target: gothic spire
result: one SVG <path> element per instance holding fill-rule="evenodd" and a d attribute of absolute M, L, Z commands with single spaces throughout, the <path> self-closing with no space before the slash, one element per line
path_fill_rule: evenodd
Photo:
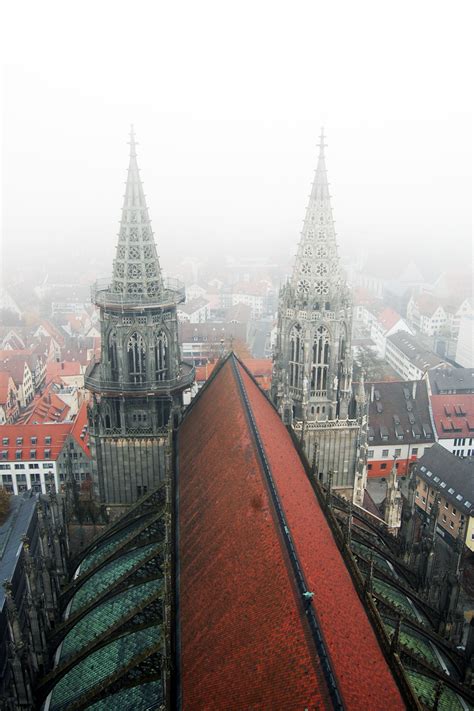
<path fill-rule="evenodd" d="M 135 136 L 133 126 L 131 126 L 129 146 L 130 146 L 128 175 L 126 185 L 119 236 L 113 270 L 112 291 L 126 295 L 132 295 L 153 297 L 160 293 L 162 286 L 161 272 L 144 193 L 138 167 Z"/>
<path fill-rule="evenodd" d="M 298 296 L 303 300 L 319 300 L 323 303 L 327 298 L 340 295 L 343 282 L 341 278 L 328 184 L 325 157 L 325 136 L 322 128 L 320 137 L 318 162 L 307 208 L 292 277 L 292 285 Z"/>

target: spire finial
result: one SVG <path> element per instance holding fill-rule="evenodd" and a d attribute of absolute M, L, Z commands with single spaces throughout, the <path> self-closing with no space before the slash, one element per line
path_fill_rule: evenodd
<path fill-rule="evenodd" d="M 130 158 L 135 157 L 136 157 L 136 148 L 137 142 L 136 144 L 135 137 L 134 126 L 132 123 L 130 126 L 130 138 L 129 142 L 130 148 Z"/>
<path fill-rule="evenodd" d="M 320 135 L 319 139 L 320 139 L 319 143 L 320 157 L 324 157 L 324 148 L 328 146 L 325 142 L 325 139 L 324 128 L 322 125 Z"/>

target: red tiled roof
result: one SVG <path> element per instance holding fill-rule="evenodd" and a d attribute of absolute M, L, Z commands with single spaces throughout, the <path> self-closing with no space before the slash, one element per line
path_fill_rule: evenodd
<path fill-rule="evenodd" d="M 204 365 L 196 367 L 196 372 L 195 379 L 197 383 L 202 383 L 208 380 L 208 379 L 212 373 L 216 366 L 216 363 L 207 363 Z"/>
<path fill-rule="evenodd" d="M 57 459 L 61 451 L 65 441 L 71 429 L 71 423 L 49 423 L 36 425 L 22 424 L 1 425 L 0 433 L 0 450 L 7 451 L 7 461 L 16 461 L 16 450 L 22 451 L 22 456 L 20 460 L 27 461 L 31 459 L 30 450 L 36 450 L 36 455 L 35 459 L 53 461 Z M 51 443 L 47 444 L 45 440 L 46 437 L 51 437 Z M 31 442 L 31 437 L 37 437 L 36 443 Z M 22 444 L 17 444 L 17 438 L 22 438 Z M 8 439 L 8 444 L 3 444 L 3 439 Z M 50 451 L 49 455 L 44 454 L 46 450 Z"/>
<path fill-rule="evenodd" d="M 440 305 L 440 301 L 430 294 L 424 293 L 416 297 L 415 301 L 418 309 L 419 313 L 426 316 L 431 317 Z"/>
<path fill-rule="evenodd" d="M 21 422 L 24 423 L 38 424 L 48 422 L 62 422 L 67 419 L 70 411 L 70 406 L 65 403 L 52 389 L 53 381 L 47 387 L 42 395 L 35 397 L 21 417 Z"/>
<path fill-rule="evenodd" d="M 327 686 L 295 576 L 283 540 L 283 535 L 247 419 L 231 356 L 193 402 L 180 428 L 178 441 L 180 661 L 183 709 L 197 708 L 236 709 L 331 708 Z M 344 705 L 348 708 L 378 711 L 382 698 L 384 710 L 405 708 L 402 698 L 327 522 L 290 437 L 275 409 L 241 365 L 237 365 L 309 590 L 314 592 L 313 608 L 319 621 Z"/>
<path fill-rule="evenodd" d="M 47 364 L 46 375 L 46 381 L 47 383 L 56 378 L 76 376 L 80 375 L 82 371 L 80 361 L 63 361 L 61 362 L 50 362 Z"/>
<path fill-rule="evenodd" d="M 87 408 L 87 402 L 83 402 L 76 416 L 70 433 L 77 443 L 90 458 L 91 455 L 89 447 L 89 442 Z"/>
<path fill-rule="evenodd" d="M 401 315 L 393 309 L 389 307 L 387 307 L 379 314 L 378 319 L 379 323 L 383 326 L 386 332 L 393 328 L 401 319 Z"/>
<path fill-rule="evenodd" d="M 14 385 L 13 381 L 9 373 L 5 371 L 0 371 L 0 404 L 5 405 L 9 397 L 10 391 Z"/>
<path fill-rule="evenodd" d="M 445 439 L 473 437 L 474 435 L 473 427 L 474 417 L 474 394 L 450 394 L 448 395 L 432 395 L 431 400 L 432 411 L 438 438 Z"/>
<path fill-rule="evenodd" d="M 0 369 L 9 373 L 16 384 L 22 384 L 24 380 L 25 370 L 25 365 L 27 365 L 27 356 L 22 354 L 18 355 L 9 355 L 0 360 Z M 6 353 L 10 353 L 7 350 Z"/>

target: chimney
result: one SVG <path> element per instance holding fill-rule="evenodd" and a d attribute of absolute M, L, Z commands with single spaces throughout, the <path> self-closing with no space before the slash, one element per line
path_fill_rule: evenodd
<path fill-rule="evenodd" d="M 417 385 L 417 381 L 414 381 L 412 385 L 412 398 L 414 401 L 416 397 Z"/>
<path fill-rule="evenodd" d="M 372 403 L 374 399 L 374 384 L 371 385 L 371 388 L 370 399 Z"/>

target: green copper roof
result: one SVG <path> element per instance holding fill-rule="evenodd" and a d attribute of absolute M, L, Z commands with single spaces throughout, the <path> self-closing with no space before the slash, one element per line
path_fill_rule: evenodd
<path fill-rule="evenodd" d="M 107 538 L 88 554 L 84 558 L 80 566 L 80 576 L 88 571 L 96 562 L 109 556 L 114 550 L 118 548 L 123 541 L 144 526 L 151 516 L 155 515 L 155 511 L 134 521 L 124 528 L 111 536 Z"/>
<path fill-rule="evenodd" d="M 357 541 L 352 541 L 351 546 L 356 555 L 358 553 L 369 561 L 372 555 L 374 564 L 385 572 L 397 578 L 400 578 L 394 569 L 384 557 L 369 547 Z"/>
<path fill-rule="evenodd" d="M 50 700 L 50 711 L 67 711 L 72 701 L 76 701 L 87 692 L 97 686 L 102 688 L 106 685 L 108 677 L 114 675 L 120 670 L 124 670 L 139 655 L 147 651 L 152 652 L 160 643 L 161 628 L 157 625 L 124 636 L 114 641 L 93 653 L 81 661 L 60 679 L 53 689 Z M 123 708 L 109 705 L 108 708 Z"/>
<path fill-rule="evenodd" d="M 153 543 L 124 553 L 120 558 L 115 559 L 101 568 L 93 575 L 80 587 L 72 598 L 69 616 L 96 598 L 106 590 L 112 587 L 115 582 L 148 556 L 153 552 L 158 552 L 161 546 L 161 543 Z"/>
<path fill-rule="evenodd" d="M 88 711 L 109 711 L 112 709 L 120 709 L 120 711 L 148 711 L 155 708 L 162 702 L 162 685 L 160 679 L 149 683 L 122 690 L 119 692 L 88 706 Z"/>
<path fill-rule="evenodd" d="M 377 578 L 373 578 L 373 585 L 374 591 L 389 601 L 392 605 L 406 616 L 418 622 L 429 624 L 427 619 L 425 616 L 407 596 L 396 588 Z"/>
<path fill-rule="evenodd" d="M 443 667 L 438 657 L 430 640 L 423 638 L 402 624 L 402 627 L 400 633 L 400 641 L 404 646 L 425 658 L 429 663 L 436 667 L 443 669 Z M 394 626 L 388 622 L 383 622 L 390 638 L 393 636 Z M 438 649 L 438 654 L 442 655 Z"/>
<path fill-rule="evenodd" d="M 144 606 L 162 587 L 162 579 L 147 582 L 124 591 L 94 608 L 76 623 L 63 640 L 61 649 L 60 662 L 65 661 L 69 656 L 77 654 L 95 639 L 122 620 L 126 620 L 137 606 Z"/>
<path fill-rule="evenodd" d="M 413 689 L 424 705 L 428 708 L 432 708 L 435 700 L 435 694 L 436 680 L 412 670 L 407 669 L 406 671 Z M 466 711 L 469 707 L 468 703 L 463 704 L 459 696 L 453 691 L 447 687 L 444 687 L 439 702 L 438 711 Z"/>

